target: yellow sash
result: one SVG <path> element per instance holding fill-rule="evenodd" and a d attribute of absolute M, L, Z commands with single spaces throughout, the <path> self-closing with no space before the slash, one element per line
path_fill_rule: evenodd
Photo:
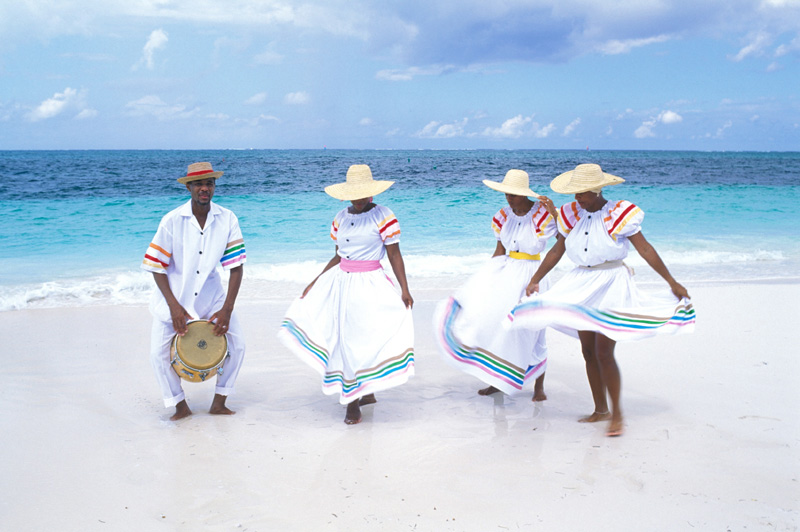
<path fill-rule="evenodd" d="M 516 251 L 510 251 L 507 255 L 511 258 L 523 260 L 540 260 L 540 254 L 533 255 L 522 252 Z"/>

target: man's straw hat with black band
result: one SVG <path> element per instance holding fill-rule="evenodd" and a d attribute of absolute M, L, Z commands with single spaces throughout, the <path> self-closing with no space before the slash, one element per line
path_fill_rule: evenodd
<path fill-rule="evenodd" d="M 483 183 L 490 188 L 505 193 L 520 196 L 524 196 L 540 198 L 540 195 L 531 190 L 529 186 L 529 176 L 525 171 L 514 169 L 507 172 L 502 182 L 497 182 L 489 180 L 483 180 Z"/>
<path fill-rule="evenodd" d="M 198 163 L 189 164 L 186 176 L 177 179 L 179 183 L 186 184 L 193 181 L 204 179 L 212 178 L 216 179 L 223 175 L 223 171 L 214 171 L 210 162 L 198 162 Z"/>
<path fill-rule="evenodd" d="M 603 172 L 600 166 L 596 164 L 580 164 L 573 170 L 561 174 L 552 180 L 550 186 L 555 192 L 565 194 L 574 194 L 591 191 L 597 191 L 606 186 L 616 185 L 625 182 L 622 178 Z"/>
<path fill-rule="evenodd" d="M 381 193 L 388 189 L 395 182 L 384 180 L 374 180 L 369 166 L 362 164 L 350 166 L 347 172 L 345 182 L 328 186 L 324 189 L 326 193 L 336 199 L 349 201 L 362 199 L 372 197 Z"/>

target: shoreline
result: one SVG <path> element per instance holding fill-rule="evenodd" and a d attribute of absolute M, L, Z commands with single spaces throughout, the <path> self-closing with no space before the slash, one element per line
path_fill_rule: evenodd
<path fill-rule="evenodd" d="M 528 395 L 481 397 L 475 393 L 482 383 L 450 367 L 436 349 L 432 328 L 432 310 L 449 288 L 415 291 L 416 375 L 405 385 L 378 394 L 378 404 L 363 408 L 364 422 L 351 428 L 343 423 L 344 410 L 333 397 L 321 394 L 319 376 L 282 346 L 275 335 L 289 300 L 240 300 L 237 307 L 249 347 L 230 405 L 236 416 L 209 416 L 213 383 L 184 384 L 194 415 L 177 423 L 168 421 L 148 359 L 151 317 L 145 305 L 68 307 L 0 312 L 0 328 L 12 357 L 3 394 L 2 444 L 6 457 L 0 469 L 0 525 L 7 530 L 340 530 L 366 528 L 469 531 L 514 530 L 634 529 L 797 530 L 798 524 L 800 425 L 795 412 L 800 396 L 795 380 L 800 370 L 790 332 L 795 323 L 800 282 L 688 282 L 698 313 L 696 333 L 618 344 L 617 357 L 622 374 L 626 434 L 620 438 L 604 437 L 605 425 L 576 423 L 592 406 L 577 340 L 548 331 L 547 401 L 534 405 Z"/>

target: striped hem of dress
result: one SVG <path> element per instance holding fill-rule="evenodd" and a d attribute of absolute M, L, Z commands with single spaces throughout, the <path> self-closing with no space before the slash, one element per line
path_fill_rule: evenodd
<path fill-rule="evenodd" d="M 460 369 L 508 393 L 512 391 L 521 391 L 526 382 L 536 378 L 546 369 L 547 359 L 534 366 L 530 366 L 524 371 L 519 367 L 486 350 L 476 347 L 466 346 L 457 339 L 453 332 L 453 326 L 462 308 L 459 302 L 451 297 L 447 302 L 443 313 L 437 327 L 440 346 L 450 361 L 457 363 Z"/>
<path fill-rule="evenodd" d="M 365 395 L 390 388 L 406 382 L 410 376 L 414 374 L 414 353 L 412 348 L 407 349 L 398 355 L 384 360 L 375 367 L 357 371 L 355 379 L 346 379 L 340 371 L 332 372 L 327 371 L 327 366 L 329 355 L 327 351 L 310 340 L 305 332 L 295 324 L 292 320 L 287 318 L 281 324 L 282 338 L 291 341 L 290 347 L 302 358 L 308 362 L 323 375 L 323 392 L 329 395 L 338 394 L 349 402 Z"/>
<path fill-rule="evenodd" d="M 696 316 L 692 303 L 686 299 L 682 299 L 670 310 L 665 309 L 664 314 L 658 315 L 639 314 L 610 310 L 600 310 L 579 305 L 535 299 L 516 306 L 509 315 L 509 319 L 517 326 L 558 327 L 577 330 L 587 330 L 601 333 L 615 340 L 633 340 L 651 337 L 660 334 L 675 334 L 693 332 Z"/>

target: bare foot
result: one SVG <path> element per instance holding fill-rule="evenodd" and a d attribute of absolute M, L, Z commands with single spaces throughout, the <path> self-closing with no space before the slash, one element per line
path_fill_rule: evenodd
<path fill-rule="evenodd" d="M 492 386 L 482 389 L 478 390 L 478 394 L 484 396 L 492 395 L 492 394 L 500 392 L 500 390 Z"/>
<path fill-rule="evenodd" d="M 369 394 L 360 398 L 359 403 L 360 406 L 368 405 L 369 404 L 373 404 L 377 402 L 377 400 L 374 394 Z"/>
<path fill-rule="evenodd" d="M 175 421 L 188 417 L 193 414 L 188 406 L 187 401 L 183 400 L 176 405 L 176 410 L 174 415 L 170 417 L 170 420 Z"/>
<path fill-rule="evenodd" d="M 227 396 L 215 394 L 209 413 L 216 415 L 232 415 L 236 413 L 227 407 L 226 408 L 225 403 Z"/>
<path fill-rule="evenodd" d="M 610 437 L 614 437 L 621 436 L 624 432 L 624 424 L 621 416 L 618 418 L 612 418 L 609 424 L 606 432 L 606 436 Z"/>
<path fill-rule="evenodd" d="M 533 402 L 538 402 L 547 400 L 547 397 L 544 391 L 545 390 L 534 390 L 534 393 L 532 399 Z"/>
<path fill-rule="evenodd" d="M 609 411 L 603 412 L 596 412 L 595 412 L 588 416 L 579 419 L 578 421 L 582 423 L 592 423 L 611 419 L 611 414 Z"/>
<path fill-rule="evenodd" d="M 357 400 L 352 402 L 347 405 L 346 415 L 344 421 L 347 425 L 352 425 L 360 423 L 362 419 L 359 403 L 360 401 Z"/>

